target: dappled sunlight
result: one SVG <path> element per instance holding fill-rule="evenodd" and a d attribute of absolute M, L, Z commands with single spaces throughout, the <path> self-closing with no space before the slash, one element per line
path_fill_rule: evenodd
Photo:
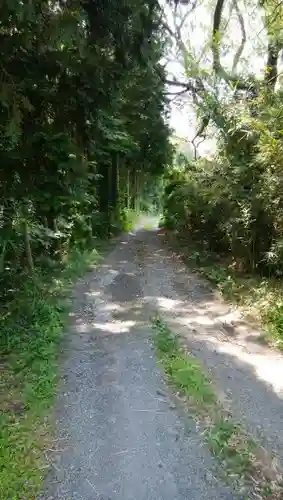
<path fill-rule="evenodd" d="M 100 330 L 105 332 L 114 334 L 121 333 L 127 333 L 135 326 L 137 322 L 128 320 L 123 321 L 115 320 L 116 321 L 111 320 L 111 321 L 103 323 L 99 323 L 93 322 L 93 327 Z"/>
<path fill-rule="evenodd" d="M 213 325 L 214 323 L 213 319 L 211 318 L 206 314 L 199 314 L 195 315 L 191 314 L 189 318 L 183 318 L 182 323 L 190 325 L 190 324 L 205 325 Z"/>
<path fill-rule="evenodd" d="M 162 308 L 169 310 L 175 309 L 177 306 L 182 304 L 182 301 L 175 300 L 165 297 L 158 297 L 156 300 L 158 305 Z"/>
<path fill-rule="evenodd" d="M 93 291 L 87 292 L 84 294 L 87 296 L 96 297 L 102 294 L 101 293 L 100 291 L 95 291 L 91 290 Z"/>
<path fill-rule="evenodd" d="M 222 322 L 223 323 L 230 323 L 235 321 L 239 321 L 242 319 L 242 315 L 240 311 L 236 309 L 233 309 L 235 310 L 222 314 L 218 314 L 218 320 Z"/>
<path fill-rule="evenodd" d="M 78 310 L 75 316 L 74 326 L 75 330 L 78 334 L 89 334 L 90 338 L 94 338 L 98 336 L 102 337 L 110 335 L 129 334 L 136 328 L 144 325 L 144 302 L 142 298 L 142 291 L 138 274 L 137 269 L 132 261 L 136 253 L 130 251 L 131 260 L 126 260 L 122 245 L 120 254 L 116 255 L 113 265 L 106 264 L 100 268 L 103 272 L 95 277 L 90 284 L 88 288 L 83 290 L 83 295 L 85 298 L 84 308 Z"/>
<path fill-rule="evenodd" d="M 81 322 L 76 322 L 75 328 L 76 326 L 76 331 L 79 333 L 89 333 L 91 330 L 92 329 L 90 324 L 89 323 Z"/>
<path fill-rule="evenodd" d="M 216 338 L 211 341 L 216 349 L 220 352 L 238 358 L 239 360 L 252 366 L 258 378 L 271 385 L 274 391 L 283 398 L 283 363 L 282 356 L 270 352 L 268 357 L 266 356 L 247 352 L 244 348 L 236 344 L 219 342 Z"/>
<path fill-rule="evenodd" d="M 136 224 L 134 233 L 138 234 L 137 233 L 145 231 L 150 231 L 155 232 L 159 230 L 159 228 L 160 216 L 154 215 L 141 215 L 138 219 Z"/>
<path fill-rule="evenodd" d="M 130 333 L 133 328 L 144 324 L 143 311 L 143 303 L 142 301 L 124 304 L 120 304 L 114 301 L 109 301 L 103 296 L 103 292 L 95 294 L 95 299 L 91 304 L 93 312 L 88 321 L 86 313 L 82 313 L 75 321 L 74 326 L 77 333 L 92 334 L 96 335 Z"/>
<path fill-rule="evenodd" d="M 162 315 L 170 327 L 187 339 L 190 345 L 190 341 L 199 343 L 214 353 L 218 353 L 224 355 L 227 359 L 227 364 L 236 363 L 244 367 L 245 365 L 253 370 L 254 375 L 272 389 L 278 396 L 283 397 L 283 359 L 282 355 L 258 346 L 256 350 L 249 349 L 250 344 L 243 339 L 240 335 L 233 338 L 227 337 L 226 329 L 228 324 L 232 329 L 237 327 L 237 321 L 241 320 L 241 314 L 236 310 L 227 312 L 222 310 L 224 305 L 220 303 L 198 304 L 178 299 L 172 299 L 161 296 L 155 298 L 146 297 L 149 302 L 155 300 L 159 311 Z"/>
<path fill-rule="evenodd" d="M 124 307 L 119 304 L 111 302 L 112 303 L 106 303 L 103 308 L 105 312 L 106 311 L 112 311 L 124 312 L 126 311 L 126 307 Z"/>
<path fill-rule="evenodd" d="M 237 421 L 243 421 L 243 414 L 248 416 L 244 423 L 248 432 L 255 430 L 255 436 L 264 447 L 265 443 L 260 434 L 267 429 L 273 447 L 274 441 L 283 445 L 283 440 L 280 436 L 283 392 L 283 364 L 282 357 L 253 342 L 250 337 L 256 337 L 256 330 L 246 325 L 239 310 L 224 302 L 197 276 L 187 270 L 177 257 L 172 257 L 159 243 L 151 231 L 140 230 L 133 237 L 126 236 L 128 245 L 118 245 L 110 255 L 104 268 L 95 273 L 82 290 L 83 300 L 72 323 L 76 333 L 74 343 L 76 351 L 80 351 L 80 360 L 84 355 L 87 362 L 98 360 L 100 368 L 96 374 L 91 373 L 91 385 L 95 376 L 98 386 L 110 391 L 114 382 L 128 379 L 123 366 L 132 367 L 131 355 L 139 350 L 141 371 L 146 361 L 143 350 L 139 346 L 140 339 L 145 342 L 147 358 L 155 357 L 152 344 L 151 320 L 159 313 L 172 332 L 180 335 L 181 343 L 198 361 L 211 380 L 218 400 L 223 409 Z M 122 353 L 123 363 L 116 363 L 117 357 Z M 139 373 L 134 372 L 134 377 L 139 381 Z M 101 356 L 106 350 L 108 357 Z"/>
<path fill-rule="evenodd" d="M 109 269 L 109 273 L 112 275 L 116 276 L 118 273 L 118 271 L 114 269 Z"/>
<path fill-rule="evenodd" d="M 100 280 L 86 293 L 87 301 L 93 306 L 93 317 L 88 321 L 75 322 L 78 333 L 93 332 L 97 335 L 112 335 L 127 334 L 136 330 L 140 325 L 145 324 L 146 310 L 152 312 L 159 311 L 172 329 L 180 333 L 197 352 L 204 352 L 203 356 L 204 362 L 210 363 L 209 359 L 218 355 L 226 367 L 231 366 L 231 372 L 241 373 L 248 378 L 252 374 L 266 389 L 271 388 L 275 394 L 281 397 L 283 392 L 283 359 L 281 355 L 273 352 L 255 342 L 261 333 L 244 322 L 240 310 L 218 299 L 215 293 L 206 287 L 205 283 L 195 275 L 187 272 L 186 267 L 160 247 L 152 249 L 147 247 L 151 232 L 140 228 L 125 243 L 133 242 L 128 248 L 126 257 L 122 244 L 120 253 L 115 259 L 114 266 L 106 266 L 102 281 Z M 136 257 L 136 251 L 143 242 L 146 259 L 142 267 L 144 275 L 140 275 L 131 259 Z M 144 283 L 144 294 L 139 296 L 139 283 L 141 276 Z M 160 278 L 151 290 L 151 275 Z M 175 291 L 170 290 L 170 281 L 173 275 Z M 173 270 L 173 274 L 166 282 L 169 268 Z"/>

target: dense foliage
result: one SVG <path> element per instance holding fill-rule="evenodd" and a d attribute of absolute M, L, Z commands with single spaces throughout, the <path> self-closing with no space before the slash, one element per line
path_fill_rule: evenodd
<path fill-rule="evenodd" d="M 167 223 L 177 228 L 183 235 L 185 230 L 188 236 L 193 236 L 202 241 L 212 250 L 224 254 L 230 254 L 237 266 L 244 270 L 281 274 L 283 270 L 282 259 L 283 224 L 282 213 L 281 168 L 281 157 L 282 141 L 280 131 L 280 122 L 273 118 L 278 111 L 277 104 L 281 95 L 277 95 L 274 105 L 270 104 L 268 110 L 264 107 L 260 114 L 244 126 L 243 122 L 231 128 L 229 134 L 220 134 L 217 153 L 211 161 L 202 159 L 195 162 L 188 162 L 186 166 L 177 166 L 172 170 L 166 190 L 165 206 Z"/>
<path fill-rule="evenodd" d="M 168 224 L 176 228 L 180 233 L 195 237 L 217 253 L 229 255 L 237 267 L 246 271 L 255 271 L 265 274 L 281 275 L 283 271 L 283 236 L 282 149 L 282 92 L 278 73 L 279 55 L 282 45 L 282 6 L 272 1 L 263 3 L 258 7 L 264 20 L 262 31 L 266 39 L 265 49 L 267 53 L 263 76 L 248 74 L 245 66 L 236 72 L 244 46 L 247 40 L 244 24 L 247 20 L 249 3 L 235 2 L 225 2 L 218 0 L 213 12 L 211 60 L 212 64 L 211 71 L 199 69 L 195 60 L 196 73 L 187 84 L 201 121 L 197 136 L 204 138 L 209 122 L 217 143 L 216 151 L 209 161 L 204 159 L 175 166 L 167 183 L 165 201 L 165 216 Z M 231 40 L 227 34 L 227 45 L 222 48 L 221 43 L 230 20 L 225 17 L 225 11 L 228 7 L 238 15 L 243 35 L 242 43 L 234 59 L 233 70 L 229 73 L 221 63 L 221 56 L 227 54 Z M 193 58 L 187 48 L 186 61 Z M 187 63 L 187 70 L 192 66 L 192 62 Z"/>
<path fill-rule="evenodd" d="M 41 461 L 46 431 L 44 412 L 52 400 L 56 380 L 58 344 L 64 325 L 64 308 L 60 305 L 71 280 L 97 259 L 96 250 L 104 238 L 128 226 L 128 221 L 134 210 L 144 206 L 148 194 L 154 197 L 155 181 L 161 174 L 169 155 L 168 128 L 166 124 L 167 106 L 164 87 L 164 71 L 160 62 L 166 41 L 158 21 L 161 12 L 156 0 L 42 0 L 24 1 L 4 0 L 0 7 L 1 73 L 0 94 L 0 362 L 1 367 L 0 430 L 0 497 L 4 499 L 36 498 L 45 469 Z"/>
<path fill-rule="evenodd" d="M 153 0 L 132 0 L 127 2 L 111 0 L 95 1 L 52 1 L 14 2 L 9 0 L 1 4 L 1 86 L 0 90 L 1 130 L 0 204 L 1 210 L 0 253 L 1 277 L 1 294 L 5 296 L 15 278 L 27 267 L 31 271 L 48 257 L 61 257 L 74 244 L 84 246 L 94 235 L 104 235 L 118 228 L 125 217 L 125 209 L 134 207 L 145 180 L 158 174 L 166 163 L 168 130 L 164 122 L 166 110 L 162 69 L 159 62 L 164 44 L 157 21 L 159 5 Z"/>

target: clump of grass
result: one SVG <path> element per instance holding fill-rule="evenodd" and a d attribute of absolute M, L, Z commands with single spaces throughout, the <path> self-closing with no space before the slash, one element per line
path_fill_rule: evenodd
<path fill-rule="evenodd" d="M 144 224 L 143 228 L 146 230 L 152 230 L 153 228 L 153 224 L 149 223 L 145 223 L 147 224 Z"/>
<path fill-rule="evenodd" d="M 35 498 L 41 486 L 46 467 L 43 451 L 50 438 L 50 426 L 46 417 L 53 401 L 57 378 L 57 363 L 58 353 L 68 309 L 66 295 L 72 282 L 86 271 L 91 264 L 97 262 L 100 254 L 95 250 L 81 252 L 75 249 L 69 256 L 60 272 L 45 272 L 43 276 L 38 272 L 32 279 L 27 277 L 15 298 L 1 310 L 0 323 L 1 338 L 0 415 L 0 500 L 18 500 Z"/>
<path fill-rule="evenodd" d="M 256 448 L 255 442 L 244 435 L 240 426 L 229 420 L 220 419 L 213 424 L 211 428 L 209 428 L 206 434 L 206 438 L 212 452 L 223 461 L 228 472 L 239 476 L 243 476 L 254 473 L 253 472 L 255 461 L 255 457 L 254 453 Z"/>
<path fill-rule="evenodd" d="M 124 208 L 120 214 L 121 218 L 121 227 L 120 229 L 126 232 L 133 230 L 138 219 L 139 215 L 139 214 L 136 210 Z"/>
<path fill-rule="evenodd" d="M 177 336 L 168 327 L 159 316 L 153 319 L 154 341 L 160 361 L 169 380 L 173 387 L 184 396 L 193 410 L 198 412 L 199 418 L 202 423 L 206 440 L 213 454 L 219 458 L 224 466 L 228 477 L 236 482 L 238 486 L 246 482 L 250 483 L 252 477 L 252 485 L 259 498 L 282 498 L 283 492 L 281 484 L 276 480 L 271 483 L 270 478 L 263 470 L 257 457 L 258 444 L 247 435 L 240 426 L 233 421 L 231 417 L 227 417 L 220 405 L 210 380 L 194 357 L 184 350 Z"/>
<path fill-rule="evenodd" d="M 189 397 L 192 402 L 204 405 L 216 404 L 216 397 L 212 387 L 211 383 L 204 373 L 199 363 L 193 357 L 189 357 L 181 346 L 177 337 L 170 330 L 165 323 L 162 322 L 160 318 L 155 318 L 153 324 L 155 331 L 155 335 L 154 340 L 165 372 L 175 387 L 182 392 L 185 396 Z"/>

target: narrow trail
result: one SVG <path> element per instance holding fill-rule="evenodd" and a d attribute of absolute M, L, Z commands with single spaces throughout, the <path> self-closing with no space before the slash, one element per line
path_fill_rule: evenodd
<path fill-rule="evenodd" d="M 283 435 L 282 431 L 283 403 L 275 388 L 259 377 L 252 363 L 234 353 L 227 352 L 225 340 L 218 321 L 225 306 L 176 260 L 163 244 L 159 232 L 142 230 L 142 223 L 133 234 L 124 235 L 99 268 L 92 271 L 79 282 L 74 292 L 69 337 L 65 350 L 56 416 L 56 451 L 51 451 L 49 457 L 53 469 L 47 480 L 43 500 L 169 500 L 234 499 L 239 498 L 218 477 L 216 464 L 206 448 L 193 420 L 184 415 L 181 408 L 176 408 L 157 365 L 151 340 L 150 315 L 158 309 L 174 329 L 185 335 L 191 349 L 210 370 L 225 400 L 229 399 L 233 412 L 243 420 L 245 415 L 247 428 L 261 436 L 259 426 L 264 433 L 263 442 L 283 458 Z M 276 361 L 282 367 L 282 359 Z"/>

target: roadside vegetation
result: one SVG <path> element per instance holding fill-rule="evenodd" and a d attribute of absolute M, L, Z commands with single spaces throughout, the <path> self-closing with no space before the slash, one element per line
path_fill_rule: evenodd
<path fill-rule="evenodd" d="M 238 193 L 229 192 L 229 179 L 223 176 L 223 186 L 216 190 L 220 179 L 217 172 L 214 185 L 214 173 L 222 166 L 217 157 L 213 163 L 202 160 L 195 162 L 187 162 L 185 170 L 175 165 L 166 180 L 164 210 L 162 225 L 168 229 L 168 241 L 182 252 L 184 259 L 193 270 L 199 272 L 215 286 L 226 300 L 240 306 L 248 318 L 263 327 L 262 340 L 283 350 L 283 283 L 281 275 L 281 257 L 278 255 L 281 235 L 276 235 L 274 224 L 278 232 L 280 225 L 270 215 L 268 205 L 266 205 L 266 214 L 260 216 L 257 227 L 256 220 L 248 222 L 246 219 L 247 213 L 241 210 Z M 245 195 L 246 204 L 254 203 L 252 190 L 249 198 Z M 273 240 L 268 243 L 266 235 L 269 230 L 273 233 Z M 268 230 L 261 218 L 267 217 L 271 225 Z M 263 244 L 266 249 L 260 250 Z"/>
<path fill-rule="evenodd" d="M 278 471 L 272 470 L 271 461 L 268 468 L 265 456 L 265 464 L 262 460 L 262 450 L 253 439 L 246 434 L 240 424 L 234 422 L 221 406 L 218 400 L 212 383 L 199 362 L 184 348 L 176 334 L 170 330 L 160 317 L 155 317 L 153 321 L 154 341 L 159 359 L 169 382 L 172 388 L 186 405 L 188 409 L 195 417 L 203 430 L 204 437 L 212 453 L 220 460 L 227 480 L 233 484 L 239 493 L 248 498 L 255 495 L 259 498 L 281 499 L 283 492 L 283 486 L 280 481 Z"/>
<path fill-rule="evenodd" d="M 154 196 L 155 184 L 170 160 L 169 129 L 164 118 L 168 110 L 164 90 L 164 70 L 160 63 L 165 39 L 157 21 L 160 10 L 157 2 L 130 0 L 125 7 L 123 2 L 112 0 L 101 2 L 86 1 L 70 2 L 47 1 L 15 2 L 7 0 L 0 5 L 1 16 L 0 157 L 0 386 L 0 500 L 35 499 L 49 463 L 44 452 L 51 436 L 48 419 L 56 388 L 58 355 L 66 318 L 66 299 L 71 283 L 85 270 L 87 265 L 96 263 L 102 250 L 101 243 L 124 230 L 130 230 L 135 220 L 136 212 L 145 208 L 144 199 Z"/>
<path fill-rule="evenodd" d="M 182 77 L 175 81 L 175 101 L 185 108 L 188 101 L 194 110 L 197 124 L 195 130 L 188 130 L 193 140 L 185 142 L 186 148 L 177 148 L 173 164 L 165 175 L 164 225 L 173 231 L 181 242 L 185 257 L 218 287 L 224 297 L 245 307 L 247 313 L 261 322 L 267 331 L 266 339 L 279 347 L 283 348 L 283 240 L 282 145 L 283 81 L 280 66 L 282 46 L 283 6 L 276 0 L 259 2 L 237 0 L 196 2 L 191 10 L 189 1 L 176 1 L 176 8 L 172 7 L 168 16 L 166 27 L 173 41 L 168 58 L 176 57 L 183 71 Z M 198 43 L 201 32 L 202 44 Z"/>
<path fill-rule="evenodd" d="M 175 231 L 168 231 L 166 238 L 168 243 L 175 251 L 180 252 L 184 261 L 192 270 L 201 275 L 210 282 L 227 302 L 238 305 L 247 319 L 263 330 L 259 340 L 264 344 L 270 345 L 282 350 L 283 348 L 283 291 L 282 280 L 274 277 L 261 276 L 259 273 L 244 272 L 238 269 L 235 265 L 231 256 L 221 255 L 214 251 L 210 250 L 208 246 L 194 239 L 193 235 L 181 234 Z"/>
<path fill-rule="evenodd" d="M 98 250 L 90 249 L 80 252 L 74 249 L 60 268 L 38 272 L 31 277 L 26 276 L 14 299 L 10 301 L 2 315 L 0 323 L 1 336 L 4 341 L 1 354 L 1 374 L 0 457 L 0 499 L 32 498 L 39 491 L 48 463 L 45 459 L 44 449 L 51 446 L 52 427 L 48 417 L 48 410 L 53 402 L 57 379 L 57 366 L 60 342 L 67 323 L 68 303 L 68 293 L 74 280 L 80 276 L 91 266 L 98 262 L 101 255 L 100 252 L 105 244 L 99 243 Z"/>

